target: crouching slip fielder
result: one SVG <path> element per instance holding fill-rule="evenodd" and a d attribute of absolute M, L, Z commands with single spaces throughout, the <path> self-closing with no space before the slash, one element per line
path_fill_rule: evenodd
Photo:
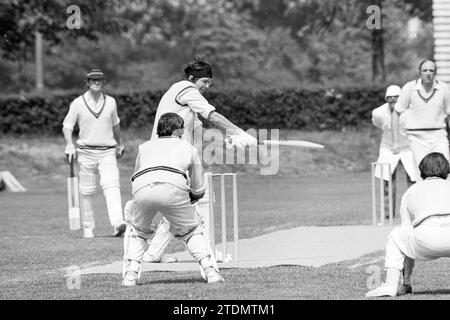
<path fill-rule="evenodd" d="M 410 187 L 403 196 L 401 206 L 401 226 L 395 229 L 390 233 L 386 247 L 385 266 L 387 268 L 386 283 L 379 287 L 367 293 L 366 297 L 393 296 L 412 292 L 411 276 L 415 260 L 431 260 L 443 257 L 450 257 L 450 181 L 446 181 L 450 168 L 449 161 L 440 153 L 430 153 L 420 162 L 419 167 L 423 180 Z M 403 271 L 403 281 L 399 288 L 400 272 Z"/>
<path fill-rule="evenodd" d="M 210 104 L 202 95 L 209 87 L 212 82 L 212 66 L 206 61 L 201 59 L 197 59 L 187 64 L 183 70 L 185 79 L 172 85 L 164 95 L 159 103 L 156 114 L 151 139 L 156 139 L 156 130 L 158 121 L 162 114 L 169 112 L 176 113 L 184 119 L 185 129 L 182 139 L 194 146 L 201 152 L 203 136 L 202 131 L 202 123 L 197 116 L 201 115 L 207 122 L 224 131 L 228 134 L 231 142 L 227 147 L 245 148 L 246 146 L 258 144 L 256 139 L 235 125 L 220 113 L 216 112 L 215 107 Z M 143 260 L 146 262 L 177 262 L 176 258 L 163 255 L 165 249 L 173 237 L 169 231 L 170 225 L 167 219 L 163 219 L 157 229 Z M 204 197 L 200 200 L 196 206 L 196 210 L 202 218 L 209 231 L 209 205 L 208 190 Z M 207 184 L 205 189 L 209 190 Z"/>
<path fill-rule="evenodd" d="M 395 110 L 403 117 L 402 121 L 404 124 L 410 147 L 415 161 L 416 175 L 418 181 L 420 178 L 420 174 L 417 166 L 425 155 L 432 152 L 440 152 L 449 160 L 449 144 L 447 136 L 446 127 L 447 116 L 450 114 L 450 91 L 448 86 L 443 82 L 435 79 L 436 71 L 436 64 L 430 60 L 425 60 L 419 65 L 420 79 L 409 82 L 403 87 L 398 100 L 395 106 Z M 399 135 L 398 125 L 398 121 L 394 121 L 393 125 L 394 138 Z"/>
<path fill-rule="evenodd" d="M 133 201 L 128 202 L 130 208 L 126 211 L 127 227 L 124 240 L 123 286 L 135 286 L 141 270 L 141 262 L 148 245 L 147 240 L 152 233 L 152 220 L 159 211 L 170 223 L 170 232 L 184 242 L 192 256 L 198 261 L 206 277 L 207 282 L 223 282 L 223 278 L 219 274 L 216 264 L 211 255 L 210 247 L 204 234 L 204 228 L 197 216 L 191 203 L 203 197 L 205 190 L 202 165 L 196 148 L 181 139 L 184 122 L 182 118 L 174 113 L 166 113 L 160 117 L 157 128 L 158 139 L 153 139 L 139 146 L 139 150 L 136 161 L 136 169 L 132 179 Z"/>
<path fill-rule="evenodd" d="M 94 237 L 95 220 L 92 206 L 93 198 L 96 192 L 97 176 L 100 175 L 100 182 L 106 201 L 108 215 L 115 236 L 121 236 L 125 230 L 125 224 L 123 218 L 119 179 L 119 172 L 116 158 L 123 156 L 124 148 L 120 143 L 120 120 L 117 113 L 117 106 L 114 98 L 102 92 L 105 76 L 101 70 L 93 69 L 87 75 L 88 91 L 78 97 L 71 103 L 68 113 L 63 122 L 63 132 L 66 142 L 65 154 L 70 162 L 78 156 L 79 172 L 79 182 L 80 200 L 83 230 L 85 239 Z M 76 143 L 76 148 L 72 140 L 73 127 L 78 123 L 79 129 L 79 138 Z"/>
<path fill-rule="evenodd" d="M 401 91 L 400 86 L 392 85 L 387 88 L 385 96 L 386 103 L 372 111 L 372 123 L 383 131 L 379 151 L 378 163 L 390 163 L 392 172 L 391 174 L 392 182 L 393 203 L 396 204 L 396 176 L 398 165 L 402 164 L 406 172 L 407 186 L 411 186 L 416 179 L 415 176 L 416 172 L 412 153 L 405 135 L 399 135 L 397 146 L 393 142 L 392 122 L 395 118 L 393 116 L 395 104 Z M 389 184 L 388 186 L 389 176 L 387 170 L 383 170 L 383 175 L 385 200 L 388 201 Z M 376 178 L 381 178 L 380 166 L 377 166 L 374 174 Z M 395 204 L 392 212 L 395 217 Z M 388 210 L 388 204 L 384 207 Z M 387 212 L 386 217 L 389 217 Z"/>

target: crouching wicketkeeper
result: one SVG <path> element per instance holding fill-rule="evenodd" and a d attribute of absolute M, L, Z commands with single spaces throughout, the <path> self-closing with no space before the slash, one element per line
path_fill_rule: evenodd
<path fill-rule="evenodd" d="M 202 197 L 205 191 L 202 168 L 197 149 L 190 144 L 179 138 L 183 135 L 184 123 L 182 118 L 174 113 L 166 113 L 161 116 L 157 126 L 158 139 L 154 139 L 141 144 L 137 155 L 135 172 L 132 178 L 132 186 L 133 200 L 127 202 L 125 210 L 127 225 L 124 240 L 123 285 L 128 286 L 135 286 L 140 276 L 142 258 L 148 246 L 147 241 L 152 233 L 152 220 L 159 211 L 170 223 L 170 232 L 185 243 L 190 253 L 200 264 L 208 283 L 224 281 L 218 272 L 217 264 L 212 256 L 209 244 L 204 234 L 204 228 L 194 211 L 192 204 Z"/>

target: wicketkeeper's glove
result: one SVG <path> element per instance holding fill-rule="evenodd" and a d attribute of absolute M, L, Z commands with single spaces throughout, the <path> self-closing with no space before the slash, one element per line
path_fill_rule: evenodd
<path fill-rule="evenodd" d="M 124 145 L 118 145 L 118 147 L 117 145 L 115 149 L 116 151 L 116 157 L 119 159 L 124 155 L 125 149 Z"/>
<path fill-rule="evenodd" d="M 190 190 L 189 195 L 191 204 L 195 204 L 197 202 L 204 196 L 205 192 L 202 193 L 197 195 L 193 194 Z"/>
<path fill-rule="evenodd" d="M 76 158 L 76 149 L 74 145 L 73 144 L 70 144 L 66 145 L 64 152 L 66 156 L 68 161 L 71 162 L 72 162 L 72 160 Z"/>

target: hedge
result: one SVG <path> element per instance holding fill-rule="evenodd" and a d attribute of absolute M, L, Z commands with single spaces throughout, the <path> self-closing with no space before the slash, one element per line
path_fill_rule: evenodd
<path fill-rule="evenodd" d="M 267 128 L 317 130 L 341 130 L 345 128 L 358 128 L 369 125 L 371 110 L 382 103 L 384 99 L 384 89 L 379 87 L 364 88 L 318 89 L 270 89 L 257 91 L 247 90 L 235 90 L 213 91 L 207 92 L 206 97 L 217 110 L 239 126 L 246 128 Z M 6 134 L 48 134 L 61 133 L 62 123 L 71 101 L 80 94 L 73 92 L 42 96 L 35 95 L 29 96 L 16 96 L 0 97 L 0 132 Z M 122 129 L 148 127 L 152 125 L 157 106 L 164 91 L 148 91 L 113 93 L 117 102 Z"/>

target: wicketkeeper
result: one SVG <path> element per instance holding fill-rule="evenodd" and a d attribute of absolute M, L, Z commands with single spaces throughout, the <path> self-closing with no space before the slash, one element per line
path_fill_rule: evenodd
<path fill-rule="evenodd" d="M 181 139 L 184 127 L 184 120 L 175 113 L 166 113 L 159 118 L 156 132 L 159 138 L 150 140 L 140 145 L 136 161 L 136 168 L 132 178 L 132 186 L 133 200 L 127 202 L 126 218 L 127 224 L 124 241 L 123 282 L 124 286 L 135 286 L 140 276 L 141 262 L 148 245 L 147 241 L 152 234 L 152 220 L 159 211 L 170 223 L 170 233 L 184 242 L 192 256 L 199 262 L 208 283 L 225 281 L 220 275 L 205 234 L 205 230 L 201 219 L 199 219 L 192 204 L 202 198 L 205 192 L 202 166 L 197 149 L 187 142 Z"/>
<path fill-rule="evenodd" d="M 394 145 L 393 140 L 392 121 L 395 121 L 394 112 L 394 107 L 401 91 L 400 86 L 392 85 L 387 88 L 385 96 L 386 103 L 372 111 L 372 123 L 382 130 L 382 136 L 379 148 L 379 155 L 377 161 L 379 163 L 389 163 L 391 167 L 392 190 L 394 207 L 393 208 L 393 214 L 395 217 L 396 189 L 396 178 L 398 165 L 402 164 L 406 172 L 406 177 L 408 188 L 416 181 L 415 174 L 416 173 L 413 155 L 409 147 L 408 141 L 405 135 L 399 135 L 397 145 Z M 375 171 L 375 177 L 384 179 L 384 188 L 385 200 L 388 201 L 389 184 L 388 186 L 389 176 L 386 167 L 383 167 L 383 177 L 381 177 L 381 171 L 378 165 Z M 388 205 L 384 206 L 387 210 Z M 388 217 L 387 211 L 385 216 Z"/>
<path fill-rule="evenodd" d="M 257 140 L 253 137 L 235 125 L 220 113 L 206 100 L 202 94 L 208 89 L 212 82 L 212 66 L 206 61 L 201 59 L 197 59 L 187 64 L 184 69 L 184 73 L 185 79 L 172 85 L 162 97 L 157 109 L 151 139 L 156 139 L 156 130 L 159 119 L 164 113 L 171 112 L 178 114 L 183 118 L 185 126 L 184 133 L 182 139 L 192 145 L 196 146 L 200 153 L 202 150 L 202 142 L 203 138 L 202 129 L 202 123 L 199 119 L 199 115 L 203 117 L 206 121 L 227 133 L 227 147 L 241 149 L 258 144 Z M 168 220 L 163 218 L 157 229 L 148 249 L 144 257 L 144 261 L 149 262 L 177 262 L 176 258 L 163 255 L 166 248 L 173 237 L 169 231 L 170 227 Z M 196 210 L 200 215 L 208 227 L 209 225 L 209 208 L 208 185 L 206 185 L 206 195 L 198 202 Z"/>
<path fill-rule="evenodd" d="M 68 112 L 63 122 L 63 132 L 66 142 L 65 153 L 69 162 L 78 157 L 80 203 L 83 231 L 83 237 L 88 238 L 94 237 L 95 219 L 94 221 L 93 203 L 98 177 L 105 197 L 110 222 L 113 227 L 113 236 L 121 236 L 124 232 L 126 227 L 123 217 L 118 169 L 116 157 L 119 158 L 123 155 L 124 147 L 120 142 L 120 120 L 117 113 L 117 106 L 114 98 L 102 92 L 105 80 L 105 76 L 101 70 L 93 69 L 86 76 L 88 91 L 74 100 L 71 104 Z M 79 125 L 79 137 L 74 145 L 72 135 L 75 124 Z"/>

